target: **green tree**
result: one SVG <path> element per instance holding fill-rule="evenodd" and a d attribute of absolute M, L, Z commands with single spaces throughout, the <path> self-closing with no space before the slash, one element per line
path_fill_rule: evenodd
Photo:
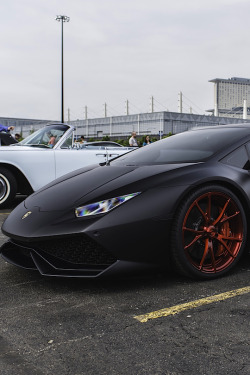
<path fill-rule="evenodd" d="M 107 135 L 103 137 L 102 140 L 103 141 L 110 141 L 110 137 Z"/>

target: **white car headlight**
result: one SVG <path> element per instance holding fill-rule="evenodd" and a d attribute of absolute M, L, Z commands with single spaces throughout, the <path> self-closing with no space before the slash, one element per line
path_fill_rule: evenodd
<path fill-rule="evenodd" d="M 75 213 L 76 217 L 82 217 L 92 215 L 101 214 L 106 213 L 124 203 L 134 197 L 141 193 L 139 192 L 135 192 L 137 193 L 133 193 L 117 197 L 90 204 L 84 206 L 78 207 L 75 209 Z"/>

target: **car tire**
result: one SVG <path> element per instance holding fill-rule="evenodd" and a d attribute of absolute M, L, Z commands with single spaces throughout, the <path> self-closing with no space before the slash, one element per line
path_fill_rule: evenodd
<path fill-rule="evenodd" d="M 242 254 L 246 243 L 247 231 L 247 225 L 246 216 L 242 204 L 235 194 L 225 187 L 217 185 L 210 185 L 198 188 L 184 199 L 176 213 L 173 223 L 171 241 L 171 256 L 173 264 L 178 272 L 184 275 L 192 278 L 207 279 L 213 279 L 223 275 L 236 265 Z"/>
<path fill-rule="evenodd" d="M 2 168 L 0 168 L 0 208 L 6 207 L 7 206 L 12 203 L 16 195 L 17 191 L 17 184 L 16 180 L 14 176 L 9 170 Z"/>

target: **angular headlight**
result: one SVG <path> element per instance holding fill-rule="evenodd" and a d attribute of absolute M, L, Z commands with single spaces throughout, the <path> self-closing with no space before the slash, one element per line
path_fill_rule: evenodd
<path fill-rule="evenodd" d="M 76 217 L 82 217 L 92 215 L 101 214 L 106 213 L 122 204 L 123 203 L 140 194 L 140 192 L 135 192 L 137 193 L 133 193 L 113 198 L 94 203 L 79 207 L 75 209 L 75 213 Z"/>

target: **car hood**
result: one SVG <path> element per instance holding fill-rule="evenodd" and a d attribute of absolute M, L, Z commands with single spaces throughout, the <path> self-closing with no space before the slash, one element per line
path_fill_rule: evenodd
<path fill-rule="evenodd" d="M 178 183 L 174 177 L 176 171 L 180 168 L 187 167 L 187 164 L 136 167 L 134 166 L 98 166 L 100 165 L 89 166 L 66 175 L 45 186 L 27 198 L 24 203 L 28 210 L 38 206 L 39 211 L 64 211 L 73 207 L 84 204 L 121 195 L 145 190 L 145 183 L 147 180 L 147 188 L 153 187 L 162 183 L 166 185 L 166 173 L 173 173 L 172 179 L 169 179 L 169 184 Z M 181 179 L 178 184 L 182 184 Z"/>

